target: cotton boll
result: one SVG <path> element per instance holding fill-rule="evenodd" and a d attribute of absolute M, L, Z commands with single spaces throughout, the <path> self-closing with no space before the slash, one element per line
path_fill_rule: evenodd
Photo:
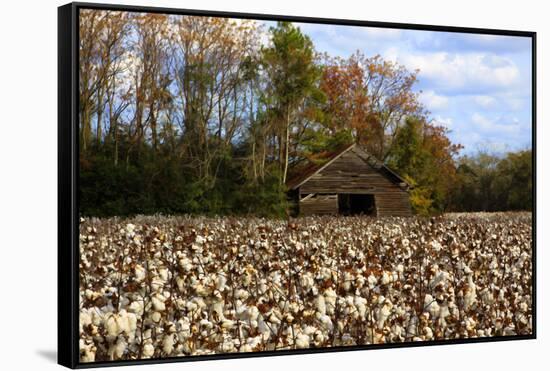
<path fill-rule="evenodd" d="M 137 264 L 134 269 L 134 278 L 137 282 L 141 282 L 144 280 L 146 276 L 146 272 L 145 268 L 138 264 Z"/>
<path fill-rule="evenodd" d="M 110 360 L 114 360 L 121 359 L 124 354 L 126 350 L 127 344 L 123 337 L 119 337 L 116 342 L 115 344 L 111 345 L 108 351 L 109 356 Z"/>
<path fill-rule="evenodd" d="M 390 315 L 391 313 L 392 306 L 390 302 L 386 301 L 385 301 L 381 308 L 376 309 L 377 327 L 378 329 L 382 329 L 384 326 L 385 322 Z"/>
<path fill-rule="evenodd" d="M 138 315 L 141 315 L 143 310 L 143 306 L 142 302 L 138 301 L 133 301 L 128 307 L 128 309 L 129 311 Z"/>
<path fill-rule="evenodd" d="M 126 311 L 124 310 L 117 315 L 113 316 L 116 322 L 117 328 L 118 326 L 118 331 L 124 333 L 128 333 L 129 331 L 129 327 L 128 320 L 126 316 Z"/>
<path fill-rule="evenodd" d="M 430 243 L 430 247 L 431 247 L 433 251 L 438 252 L 441 250 L 442 246 L 438 241 L 434 240 Z"/>
<path fill-rule="evenodd" d="M 327 336 L 322 332 L 320 331 L 316 331 L 314 335 L 314 342 L 315 346 L 321 346 L 327 340 Z"/>
<path fill-rule="evenodd" d="M 322 295 L 318 295 L 317 299 L 316 300 L 316 306 L 317 312 L 318 312 L 323 315 L 327 314 L 326 313 L 326 308 L 325 297 Z"/>
<path fill-rule="evenodd" d="M 384 271 L 382 275 L 381 283 L 382 285 L 386 285 L 392 282 L 392 277 L 388 272 Z"/>
<path fill-rule="evenodd" d="M 329 314 L 333 314 L 336 303 L 337 296 L 335 291 L 330 287 L 324 292 L 326 308 L 326 313 Z"/>
<path fill-rule="evenodd" d="M 378 279 L 371 273 L 368 277 L 367 279 L 369 286 L 371 289 L 375 287 L 378 282 Z"/>
<path fill-rule="evenodd" d="M 154 346 L 150 343 L 146 343 L 143 348 L 142 357 L 143 358 L 151 358 L 154 354 L 154 350 L 155 350 Z"/>
<path fill-rule="evenodd" d="M 354 304 L 360 317 L 363 319 L 364 319 L 366 314 L 367 308 L 367 299 L 362 297 L 356 296 L 355 296 L 354 300 Z"/>
<path fill-rule="evenodd" d="M 321 327 L 327 331 L 331 332 L 333 329 L 333 324 L 331 318 L 327 315 L 322 315 L 318 313 L 318 317 L 317 317 L 321 325 Z"/>
<path fill-rule="evenodd" d="M 239 352 L 243 353 L 252 352 L 253 350 L 253 349 L 249 344 L 245 344 L 240 347 Z"/>
<path fill-rule="evenodd" d="M 118 336 L 119 332 L 119 328 L 117 322 L 116 316 L 115 315 L 111 315 L 106 318 L 104 325 L 107 332 L 107 335 L 114 338 L 114 337 Z"/>
<path fill-rule="evenodd" d="M 217 276 L 216 283 L 216 289 L 220 291 L 223 291 L 226 287 L 227 280 L 225 276 L 226 275 L 219 275 Z"/>
<path fill-rule="evenodd" d="M 229 330 L 233 328 L 234 326 L 234 321 L 226 319 L 222 321 L 221 328 L 225 330 Z"/>
<path fill-rule="evenodd" d="M 166 309 L 164 301 L 165 299 L 162 295 L 156 294 L 158 295 L 153 296 L 151 300 L 152 300 L 152 303 L 154 310 L 159 312 L 167 310 Z"/>
<path fill-rule="evenodd" d="M 424 340 L 432 340 L 434 338 L 432 329 L 429 327 L 425 327 L 423 330 Z"/>
<path fill-rule="evenodd" d="M 162 345 L 163 352 L 167 355 L 170 355 L 172 352 L 174 348 L 174 338 L 173 334 L 165 334 L 163 338 Z"/>
<path fill-rule="evenodd" d="M 473 281 L 471 276 L 472 275 L 468 276 L 468 281 L 464 294 L 464 305 L 465 309 L 469 309 L 472 305 L 476 303 L 477 299 L 476 290 L 476 286 Z"/>
<path fill-rule="evenodd" d="M 94 362 L 96 354 L 97 348 L 93 343 L 88 342 L 81 338 L 79 341 L 80 361 L 83 362 Z"/>
<path fill-rule="evenodd" d="M 187 272 L 191 271 L 193 267 L 193 263 L 192 262 L 189 258 L 185 257 L 179 260 L 179 264 L 185 272 Z"/>
<path fill-rule="evenodd" d="M 155 311 L 151 316 L 151 319 L 155 322 L 159 322 L 161 318 L 161 313 Z"/>
<path fill-rule="evenodd" d="M 301 333 L 303 334 L 298 334 L 296 337 L 296 341 L 295 343 L 296 347 L 300 349 L 307 348 L 309 347 L 310 339 L 308 335 Z"/>
<path fill-rule="evenodd" d="M 168 281 L 169 276 L 169 272 L 167 268 L 162 268 L 160 269 L 159 270 L 159 275 L 161 280 L 165 282 Z"/>

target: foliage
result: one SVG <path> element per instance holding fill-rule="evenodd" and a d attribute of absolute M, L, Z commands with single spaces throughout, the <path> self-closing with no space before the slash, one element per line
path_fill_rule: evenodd
<path fill-rule="evenodd" d="M 456 170 L 455 168 L 454 159 L 461 147 L 457 145 L 453 145 L 446 136 L 447 132 L 444 128 L 432 125 L 420 119 L 409 117 L 398 131 L 390 153 L 388 164 L 407 179 L 413 188 L 411 192 L 411 204 L 415 212 L 422 215 L 426 215 L 443 212 L 447 207 L 447 197 L 450 190 L 454 187 Z"/>
<path fill-rule="evenodd" d="M 459 181 L 452 193 L 452 210 L 475 211 L 532 210 L 533 203 L 532 166 L 532 154 L 531 149 L 517 152 L 512 152 L 503 157 L 481 152 L 474 156 L 465 156 L 460 159 L 457 171 Z"/>
<path fill-rule="evenodd" d="M 310 38 L 291 22 L 281 22 L 267 30 L 250 20 L 235 21 L 229 18 L 182 16 L 91 10 L 82 10 L 80 15 L 79 66 L 80 211 L 83 215 L 102 216 L 163 213 L 185 214 L 252 214 L 276 217 L 287 216 L 288 205 L 285 184 L 289 173 L 299 171 L 305 161 L 320 163 L 330 154 L 352 143 L 358 143 L 415 185 L 410 194 L 413 207 L 418 214 L 428 215 L 450 210 L 479 210 L 530 209 L 532 200 L 532 173 L 529 150 L 497 159 L 487 155 L 457 159 L 461 146 L 450 142 L 447 129 L 433 124 L 415 89 L 418 72 L 377 56 L 367 57 L 359 51 L 345 59 L 318 54 Z"/>

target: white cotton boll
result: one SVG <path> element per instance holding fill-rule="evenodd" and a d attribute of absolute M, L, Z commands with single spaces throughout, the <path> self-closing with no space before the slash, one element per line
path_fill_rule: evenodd
<path fill-rule="evenodd" d="M 296 347 L 300 349 L 307 348 L 309 347 L 310 339 L 308 335 L 301 333 L 303 334 L 298 334 L 296 337 L 296 341 L 295 343 Z"/>
<path fill-rule="evenodd" d="M 119 337 L 116 342 L 115 344 L 111 345 L 108 351 L 109 356 L 111 360 L 116 360 L 122 358 L 126 350 L 127 345 L 126 342 L 123 337 Z"/>
<path fill-rule="evenodd" d="M 381 283 L 382 285 L 386 285 L 392 282 L 392 278 L 388 272 L 384 271 L 382 275 Z"/>
<path fill-rule="evenodd" d="M 225 318 L 224 317 L 224 301 L 220 299 L 220 300 L 213 301 L 210 307 L 211 312 L 213 313 L 217 313 L 218 317 L 221 319 Z"/>
<path fill-rule="evenodd" d="M 430 314 L 432 318 L 437 318 L 440 314 L 440 307 L 438 303 L 434 299 L 431 295 L 427 294 L 425 297 L 424 304 L 424 310 L 427 310 Z"/>
<path fill-rule="evenodd" d="M 253 350 L 253 349 L 249 344 L 245 344 L 240 347 L 239 352 L 243 353 L 252 352 Z"/>
<path fill-rule="evenodd" d="M 234 326 L 234 321 L 226 319 L 222 321 L 221 328 L 227 330 L 232 329 Z"/>
<path fill-rule="evenodd" d="M 263 339 L 266 340 L 270 338 L 271 334 L 271 330 L 263 319 L 264 318 L 259 318 L 258 321 L 258 330 L 260 333 Z"/>
<path fill-rule="evenodd" d="M 200 245 L 204 244 L 207 240 L 203 236 L 197 235 L 195 239 L 195 243 L 199 244 Z"/>
<path fill-rule="evenodd" d="M 87 326 L 91 324 L 92 322 L 92 316 L 88 311 L 84 310 L 80 312 L 80 319 L 79 317 L 80 325 L 83 326 Z"/>
<path fill-rule="evenodd" d="M 399 274 L 403 274 L 404 270 L 404 268 L 403 264 L 398 264 L 396 268 L 396 270 Z"/>
<path fill-rule="evenodd" d="M 137 318 L 136 314 L 132 313 L 128 313 L 127 315 L 128 327 L 129 334 L 135 332 L 137 328 Z"/>
<path fill-rule="evenodd" d="M 317 317 L 321 324 L 322 328 L 323 328 L 329 332 L 333 330 L 333 324 L 331 318 L 327 315 L 319 315 L 318 313 L 318 317 Z"/>
<path fill-rule="evenodd" d="M 165 308 L 164 297 L 158 294 L 152 297 L 152 304 L 155 311 L 165 311 L 166 307 Z"/>
<path fill-rule="evenodd" d="M 249 345 L 252 349 L 257 347 L 257 346 L 261 344 L 262 340 L 262 337 L 260 336 L 257 336 L 253 337 L 249 337 L 246 341 L 247 345 Z"/>
<path fill-rule="evenodd" d="M 438 252 L 441 250 L 442 246 L 438 241 L 434 240 L 430 243 L 430 245 L 433 251 Z"/>
<path fill-rule="evenodd" d="M 184 292 L 186 288 L 186 281 L 183 277 L 177 276 L 176 276 L 175 280 L 179 291 L 182 292 Z"/>
<path fill-rule="evenodd" d="M 122 311 L 121 311 L 119 315 L 115 316 L 114 316 L 119 332 L 128 333 L 129 333 L 129 329 L 128 320 L 126 316 L 126 311 L 124 310 Z"/>
<path fill-rule="evenodd" d="M 258 308 L 256 306 L 252 305 L 247 308 L 247 312 L 248 318 L 250 321 L 255 321 L 257 320 L 260 313 Z"/>
<path fill-rule="evenodd" d="M 276 314 L 272 312 L 268 319 L 269 322 L 274 324 L 279 325 L 281 324 L 281 320 Z"/>
<path fill-rule="evenodd" d="M 423 329 L 424 339 L 427 340 L 432 340 L 434 336 L 433 337 L 433 332 L 431 328 L 430 327 L 426 327 Z"/>
<path fill-rule="evenodd" d="M 367 303 L 367 299 L 362 297 L 356 296 L 354 299 L 354 304 L 357 310 L 359 315 L 361 318 L 365 318 L 367 307 L 366 308 Z"/>
<path fill-rule="evenodd" d="M 138 264 L 137 264 L 134 269 L 134 277 L 137 282 L 139 282 L 143 281 L 146 277 L 146 271 L 144 267 Z"/>
<path fill-rule="evenodd" d="M 335 291 L 330 287 L 324 292 L 326 308 L 326 313 L 329 314 L 333 314 L 336 303 L 337 295 Z"/>
<path fill-rule="evenodd" d="M 303 329 L 303 333 L 309 336 L 313 335 L 317 330 L 317 328 L 313 326 L 308 326 L 310 325 L 304 327 L 306 328 Z"/>
<path fill-rule="evenodd" d="M 246 290 L 242 289 L 238 289 L 236 290 L 235 291 L 235 298 L 241 300 L 245 300 L 249 297 L 249 293 Z"/>
<path fill-rule="evenodd" d="M 136 314 L 141 315 L 143 311 L 143 303 L 139 301 L 132 301 L 128 307 L 128 309 L 129 311 Z"/>
<path fill-rule="evenodd" d="M 143 348 L 142 357 L 143 358 L 151 358 L 154 354 L 154 350 L 155 350 L 154 346 L 150 343 L 146 343 Z"/>
<path fill-rule="evenodd" d="M 472 274 L 473 272 L 470 268 L 469 266 L 464 263 L 461 265 L 463 265 L 462 269 L 465 274 L 468 275 Z"/>
<path fill-rule="evenodd" d="M 465 290 L 464 295 L 464 305 L 465 309 L 469 309 L 472 305 L 476 303 L 477 300 L 476 287 L 472 279 L 472 276 L 468 276 L 468 284 Z"/>
<path fill-rule="evenodd" d="M 155 322 L 159 322 L 161 318 L 161 314 L 160 313 L 155 311 L 151 316 L 152 320 Z"/>
<path fill-rule="evenodd" d="M 214 326 L 212 322 L 211 322 L 207 319 L 201 319 L 199 323 L 201 327 L 203 327 L 209 330 L 213 328 Z"/>
<path fill-rule="evenodd" d="M 220 274 L 221 275 L 218 275 L 216 282 L 216 289 L 220 291 L 223 291 L 226 287 L 227 280 L 225 276 Z"/>
<path fill-rule="evenodd" d="M 106 320 L 104 325 L 107 332 L 107 336 L 114 337 L 118 336 L 119 330 L 117 323 L 117 321 L 115 315 L 110 315 Z"/>
<path fill-rule="evenodd" d="M 391 303 L 386 302 L 382 307 L 376 310 L 377 324 L 378 329 L 382 329 L 387 319 L 390 315 L 392 306 Z"/>
<path fill-rule="evenodd" d="M 301 275 L 300 278 L 300 283 L 304 290 L 309 291 L 314 285 L 315 284 L 314 279 L 310 272 L 308 272 L 306 273 Z"/>
<path fill-rule="evenodd" d="M 323 332 L 319 331 L 317 331 L 314 336 L 314 342 L 316 346 L 320 346 L 321 345 L 326 341 L 327 337 Z"/>
<path fill-rule="evenodd" d="M 343 281 L 344 281 L 342 286 L 345 291 L 349 291 L 351 288 L 353 277 L 350 272 L 345 272 L 344 274 Z"/>
<path fill-rule="evenodd" d="M 229 336 L 227 336 L 223 338 L 223 341 L 221 345 L 221 348 L 224 353 L 233 352 L 235 349 L 235 344 L 233 343 L 233 339 Z"/>
<path fill-rule="evenodd" d="M 167 281 L 168 281 L 169 276 L 169 272 L 167 268 L 163 268 L 159 269 L 159 275 L 162 281 L 166 282 Z"/>
<path fill-rule="evenodd" d="M 130 223 L 126 225 L 126 230 L 128 234 L 132 234 L 134 231 L 136 227 L 134 224 L 133 224 Z"/>
<path fill-rule="evenodd" d="M 316 304 L 316 308 L 319 313 L 323 315 L 326 314 L 326 308 L 325 297 L 322 295 L 318 295 L 318 296 L 315 303 Z"/>
<path fill-rule="evenodd" d="M 378 282 L 378 279 L 371 273 L 368 277 L 367 279 L 369 286 L 371 289 L 375 287 Z"/>
<path fill-rule="evenodd" d="M 185 257 L 179 260 L 179 264 L 185 272 L 188 272 L 192 270 L 193 266 L 192 262 L 189 258 Z"/>
<path fill-rule="evenodd" d="M 162 344 L 162 346 L 163 352 L 167 355 L 171 354 L 174 348 L 174 338 L 173 334 L 166 334 L 163 339 Z"/>

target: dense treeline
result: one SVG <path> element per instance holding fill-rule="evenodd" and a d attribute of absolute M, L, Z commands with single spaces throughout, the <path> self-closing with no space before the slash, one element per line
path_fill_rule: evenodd
<path fill-rule="evenodd" d="M 414 90 L 418 72 L 375 56 L 370 58 L 358 52 L 346 60 L 317 53 L 311 40 L 292 24 L 281 22 L 267 31 L 252 21 L 217 18 L 80 10 L 80 205 L 82 214 L 99 216 L 162 213 L 252 214 L 283 217 L 288 212 L 285 182 L 308 161 L 320 161 L 328 153 L 353 142 L 359 143 L 408 179 L 415 187 L 411 194 L 412 205 L 418 213 L 427 214 L 450 210 L 529 208 L 524 190 L 531 181 L 529 153 L 512 154 L 486 169 L 481 157 L 457 159 L 461 146 L 450 142 L 447 130 L 433 123 Z M 471 194 L 491 197 L 487 204 L 473 201 Z"/>

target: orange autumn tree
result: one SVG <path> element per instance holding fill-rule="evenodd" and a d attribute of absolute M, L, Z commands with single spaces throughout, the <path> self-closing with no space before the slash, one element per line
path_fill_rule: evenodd
<path fill-rule="evenodd" d="M 424 108 L 418 99 L 418 93 L 413 91 L 413 87 L 417 80 L 418 71 L 411 72 L 403 66 L 391 61 L 384 60 L 381 56 L 367 57 L 358 51 L 347 59 L 325 56 L 325 64 L 320 86 L 326 96 L 325 117 L 325 126 L 331 135 L 344 131 L 349 131 L 355 142 L 365 145 L 371 153 L 384 161 L 391 151 L 392 146 L 399 127 L 406 117 L 424 117 L 426 113 Z"/>

